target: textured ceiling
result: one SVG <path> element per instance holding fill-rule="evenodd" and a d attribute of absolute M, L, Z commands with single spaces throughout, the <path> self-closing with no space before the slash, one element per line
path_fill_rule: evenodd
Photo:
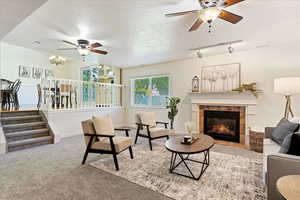
<path fill-rule="evenodd" d="M 0 39 L 1 39 L 10 31 L 21 22 L 34 11 L 47 1 L 48 0 L 0 0 L 0 22 L 1 26 L 0 31 Z"/>
<path fill-rule="evenodd" d="M 92 55 L 87 59 L 92 59 L 96 62 L 122 67 L 136 66 L 188 58 L 196 55 L 188 49 L 233 40 L 243 40 L 244 42 L 236 46 L 236 51 L 259 46 L 299 41 L 300 37 L 298 32 L 300 21 L 300 1 L 296 0 L 246 0 L 227 9 L 227 10 L 245 17 L 240 23 L 234 25 L 218 19 L 213 24 L 212 33 L 208 33 L 208 25 L 203 25 L 198 31 L 192 32 L 187 31 L 193 23 L 196 16 L 192 15 L 166 18 L 165 13 L 195 9 L 199 8 L 198 0 L 81 0 L 49 0 L 19 25 L 4 38 L 6 42 L 38 50 L 69 57 L 81 59 L 76 51 L 62 52 L 55 49 L 70 46 L 61 42 L 63 40 L 75 41 L 80 38 L 84 38 L 99 42 L 104 45 L 101 49 L 109 51 L 109 55 Z M 211 49 L 204 52 L 204 56 L 227 51 L 223 49 Z M 33 44 L 36 40 L 40 41 L 41 45 Z"/>

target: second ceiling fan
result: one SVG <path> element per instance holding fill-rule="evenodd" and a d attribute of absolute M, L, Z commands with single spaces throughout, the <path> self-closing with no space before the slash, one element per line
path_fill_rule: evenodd
<path fill-rule="evenodd" d="M 167 17 L 179 16 L 191 14 L 195 13 L 198 15 L 196 20 L 189 30 L 191 33 L 191 31 L 195 31 L 204 23 L 208 23 L 209 25 L 209 33 L 210 31 L 212 22 L 216 19 L 218 18 L 229 22 L 235 24 L 242 20 L 244 18 L 243 17 L 227 11 L 222 9 L 241 2 L 245 0 L 198 0 L 201 8 L 198 10 L 193 10 L 181 12 L 166 14 Z"/>

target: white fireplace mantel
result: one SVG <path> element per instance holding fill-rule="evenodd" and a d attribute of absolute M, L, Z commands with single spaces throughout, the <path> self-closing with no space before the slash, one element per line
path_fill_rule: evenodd
<path fill-rule="evenodd" d="M 257 105 L 257 102 L 255 100 L 251 99 L 200 99 L 196 98 L 198 99 L 192 99 L 191 102 L 192 104 L 205 105 L 210 105 L 219 106 L 217 105 L 224 106 L 253 106 Z"/>

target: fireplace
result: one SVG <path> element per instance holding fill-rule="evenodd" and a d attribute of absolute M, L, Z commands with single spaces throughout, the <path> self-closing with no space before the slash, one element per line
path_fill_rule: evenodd
<path fill-rule="evenodd" d="M 209 135 L 218 140 L 222 140 L 239 143 L 241 144 L 245 144 L 246 122 L 245 124 L 246 118 L 246 110 L 245 106 L 225 106 L 203 105 L 199 105 L 198 108 L 199 132 L 205 134 Z"/>
<path fill-rule="evenodd" d="M 214 139 L 235 142 L 239 143 L 240 139 L 240 113 L 238 112 L 226 111 L 213 111 L 208 110 L 204 111 L 204 134 L 211 135 Z"/>

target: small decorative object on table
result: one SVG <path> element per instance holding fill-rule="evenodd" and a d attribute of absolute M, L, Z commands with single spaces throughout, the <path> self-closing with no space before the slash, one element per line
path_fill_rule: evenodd
<path fill-rule="evenodd" d="M 185 135 L 183 138 L 183 141 L 182 139 L 181 144 L 186 144 L 191 145 L 192 144 L 200 138 L 196 138 L 189 135 Z"/>
<path fill-rule="evenodd" d="M 199 92 L 199 87 L 200 89 L 199 84 L 199 78 L 197 76 L 193 76 L 195 77 L 192 79 L 192 92 Z"/>
<path fill-rule="evenodd" d="M 250 148 L 251 150 L 256 152 L 263 153 L 263 146 L 264 132 L 254 131 L 249 127 L 250 143 Z"/>

